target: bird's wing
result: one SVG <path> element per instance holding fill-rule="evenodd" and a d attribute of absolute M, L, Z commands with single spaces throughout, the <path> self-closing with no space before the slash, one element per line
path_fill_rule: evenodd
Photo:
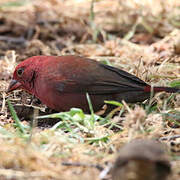
<path fill-rule="evenodd" d="M 146 83 L 135 76 L 116 68 L 102 64 L 98 64 L 98 69 L 97 67 L 96 72 L 99 71 L 98 73 L 92 73 L 90 70 L 83 74 L 84 75 L 77 76 L 79 75 L 72 77 L 74 78 L 69 78 L 62 80 L 58 83 L 56 83 L 56 88 L 59 92 L 64 93 L 84 93 L 88 92 L 90 94 L 115 94 L 123 92 L 138 90 L 142 90 L 147 84 Z"/>
<path fill-rule="evenodd" d="M 134 83 L 136 82 L 137 84 L 145 86 L 143 85 L 147 85 L 144 81 L 133 75 L 127 72 L 117 68 L 103 64 L 100 64 L 101 68 L 102 66 L 103 68 L 113 72 L 117 74 L 121 77 L 123 77 L 127 80 L 132 81 Z"/>

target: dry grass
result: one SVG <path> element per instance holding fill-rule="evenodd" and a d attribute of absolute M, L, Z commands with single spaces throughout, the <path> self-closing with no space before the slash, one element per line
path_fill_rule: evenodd
<path fill-rule="evenodd" d="M 109 167 L 114 161 L 116 156 L 116 152 L 125 144 L 133 139 L 140 138 L 158 139 L 168 145 L 173 173 L 170 179 L 175 180 L 179 180 L 180 168 L 179 156 L 180 146 L 179 137 L 173 138 L 175 135 L 179 135 L 180 103 L 180 95 L 176 94 L 171 97 L 165 93 L 160 93 L 151 99 L 150 103 L 146 102 L 141 104 L 129 105 L 124 102 L 122 114 L 114 116 L 105 123 L 106 119 L 101 119 L 93 124 L 93 128 L 88 126 L 86 121 L 82 122 L 79 127 L 73 124 L 75 119 L 66 122 L 71 123 L 72 132 L 67 131 L 67 125 L 60 128 L 45 128 L 37 127 L 33 129 L 31 138 L 31 129 L 22 134 L 18 129 L 14 127 L 14 121 L 8 110 L 7 101 L 9 98 L 14 105 L 30 103 L 30 96 L 21 91 L 17 91 L 12 94 L 5 94 L 6 90 L 15 66 L 21 60 L 34 55 L 54 55 L 77 54 L 90 57 L 100 61 L 108 61 L 114 65 L 134 74 L 149 83 L 168 86 L 172 81 L 180 79 L 180 51 L 179 53 L 180 41 L 179 21 L 180 13 L 180 3 L 178 0 L 140 1 L 131 0 L 125 1 L 111 0 L 111 1 L 100 0 L 94 3 L 94 11 L 90 11 L 91 1 L 75 0 L 49 0 L 45 1 L 41 0 L 31 1 L 11 0 L 0 0 L 0 100 L 0 145 L 0 179 L 87 179 L 100 179 L 102 176 L 102 169 Z M 28 125 L 26 117 L 21 115 L 24 125 Z M 34 103 L 35 107 L 43 108 L 45 106 Z M 71 163 L 70 167 L 62 163 Z M 106 179 L 112 179 L 108 175 Z M 97 169 L 97 165 L 102 167 Z M 166 116 L 162 114 L 166 112 Z"/>

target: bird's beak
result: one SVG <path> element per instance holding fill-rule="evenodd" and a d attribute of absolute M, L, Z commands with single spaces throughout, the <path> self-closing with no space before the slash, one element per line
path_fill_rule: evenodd
<path fill-rule="evenodd" d="M 12 79 L 14 80 L 11 80 L 11 81 L 8 88 L 6 92 L 8 93 L 21 87 L 21 83 L 16 80 Z"/>

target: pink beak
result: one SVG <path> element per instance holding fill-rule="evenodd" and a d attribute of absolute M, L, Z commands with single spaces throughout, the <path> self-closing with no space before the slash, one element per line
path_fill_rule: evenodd
<path fill-rule="evenodd" d="M 12 91 L 20 88 L 21 87 L 21 83 L 16 80 L 12 79 L 14 80 L 11 80 L 11 81 L 8 88 L 6 92 L 8 93 Z"/>

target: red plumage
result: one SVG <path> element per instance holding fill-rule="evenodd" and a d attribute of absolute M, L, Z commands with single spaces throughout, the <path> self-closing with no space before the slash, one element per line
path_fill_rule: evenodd
<path fill-rule="evenodd" d="M 132 103 L 142 101 L 150 97 L 151 87 L 143 81 L 135 76 L 128 73 L 117 68 L 102 64 L 96 61 L 86 58 L 75 56 L 36 56 L 29 58 L 19 64 L 16 68 L 13 75 L 13 79 L 9 85 L 8 92 L 12 91 L 16 89 L 20 88 L 24 89 L 38 98 L 45 104 L 49 107 L 58 111 L 66 111 L 73 107 L 82 108 L 85 112 L 89 111 L 89 109 L 86 97 L 86 92 L 89 93 L 93 106 L 95 111 L 99 110 L 103 105 L 105 100 L 114 100 L 119 101 L 124 100 L 127 102 Z M 176 92 L 180 92 L 180 89 L 173 88 L 167 87 L 154 87 L 152 91 L 157 92 L 163 91 L 175 93 Z"/>

